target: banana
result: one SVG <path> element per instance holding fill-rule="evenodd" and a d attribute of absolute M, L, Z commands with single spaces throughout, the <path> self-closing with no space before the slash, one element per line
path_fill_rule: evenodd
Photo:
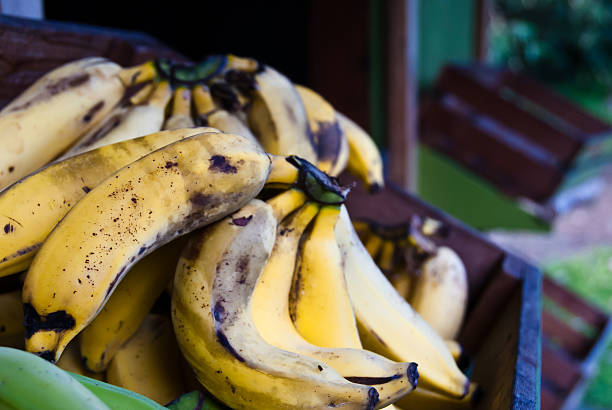
<path fill-rule="evenodd" d="M 322 206 L 313 224 L 311 232 L 304 237 L 295 270 L 289 301 L 289 311 L 296 329 L 308 342 L 321 347 L 343 347 L 362 348 L 353 312 L 346 288 L 346 284 L 342 267 L 342 257 L 335 238 L 334 230 L 340 211 L 340 206 Z"/>
<path fill-rule="evenodd" d="M 32 354 L 16 349 L 5 347 L 0 347 L 0 409 L 16 409 L 33 410 L 38 409 L 61 410 L 110 410 L 105 404 L 86 388 L 62 369 Z"/>
<path fill-rule="evenodd" d="M 467 303 L 468 290 L 466 270 L 461 260 L 453 250 L 447 247 L 439 247 L 436 254 L 428 258 L 421 269 L 421 273 L 416 278 L 413 291 L 410 300 L 410 304 L 419 315 L 444 339 L 454 339 L 457 335 L 463 320 Z"/>
<path fill-rule="evenodd" d="M 336 225 L 336 236 L 341 250 L 344 256 L 345 270 L 348 292 L 354 309 L 361 338 L 365 348 L 381 354 L 393 360 L 418 362 L 419 367 L 419 385 L 438 392 L 457 398 L 463 397 L 468 391 L 469 381 L 457 366 L 443 340 L 411 307 L 396 291 L 376 265 L 360 241 L 353 227 L 346 209 L 343 205 L 339 221 Z"/>
<path fill-rule="evenodd" d="M 96 317 L 83 331 L 80 336 L 80 351 L 85 367 L 94 372 L 104 371 L 120 347 L 136 332 L 157 299 L 173 276 L 180 252 L 187 241 L 182 237 L 156 250 L 141 260 L 132 268 Z"/>
<path fill-rule="evenodd" d="M 371 234 L 368 238 L 365 243 L 365 247 L 367 251 L 373 259 L 377 258 L 384 240 L 379 236 L 375 234 Z"/>
<path fill-rule="evenodd" d="M 249 127 L 258 139 L 267 152 L 277 155 L 296 155 L 314 164 L 318 163 L 307 115 L 303 104 L 298 93 L 287 78 L 269 66 L 265 66 L 255 76 L 257 87 L 247 113 Z"/>
<path fill-rule="evenodd" d="M 119 169 L 149 153 L 181 139 L 204 132 L 215 132 L 213 128 L 196 128 L 160 132 L 136 139 L 126 141 L 87 152 L 48 166 L 29 176 L 0 193 L 0 277 L 19 272 L 28 268 L 34 256 L 50 232 L 72 207 L 97 185 Z"/>
<path fill-rule="evenodd" d="M 388 276 L 389 280 L 399 295 L 406 300 L 408 300 L 411 294 L 412 284 L 414 280 L 412 275 L 407 272 L 405 267 L 400 267 L 394 269 Z"/>
<path fill-rule="evenodd" d="M 281 349 L 307 356 L 325 363 L 347 379 L 370 385 L 380 391 L 380 408 L 410 392 L 417 383 L 416 363 L 395 363 L 374 353 L 345 346 L 338 348 L 326 348 L 313 345 L 307 342 L 296 330 L 289 315 L 288 293 L 291 287 L 293 271 L 298 254 L 300 241 L 304 232 L 319 210 L 319 204 L 310 202 L 281 222 L 278 226 L 274 247 L 265 267 L 256 285 L 252 299 L 252 314 L 256 329 L 266 342 Z M 272 207 L 277 221 L 281 219 L 304 201 L 304 196 L 293 195 L 293 199 L 287 197 L 290 190 L 268 201 Z M 360 348 L 360 343 L 348 337 L 348 342 Z M 331 344 L 325 339 L 323 335 L 323 344 Z M 349 336 L 353 333 L 349 330 Z"/>
<path fill-rule="evenodd" d="M 0 346 L 24 349 L 24 339 L 23 310 L 21 300 L 21 290 L 14 291 L 0 294 Z"/>
<path fill-rule="evenodd" d="M 79 345 L 81 342 L 80 337 L 73 340 L 66 348 L 60 359 L 56 364 L 57 366 L 66 371 L 102 381 L 105 375 L 103 372 L 93 372 L 86 369 L 79 353 Z"/>
<path fill-rule="evenodd" d="M 461 357 L 462 353 L 463 350 L 461 345 L 456 340 L 448 339 L 445 342 L 453 358 L 457 363 Z"/>
<path fill-rule="evenodd" d="M 347 137 L 340 126 L 334 108 L 321 96 L 309 88 L 299 85 L 294 85 L 297 91 L 305 108 L 317 153 L 318 160 L 317 167 L 328 174 L 334 176 L 338 175 L 345 169 L 349 156 L 349 150 Z"/>
<path fill-rule="evenodd" d="M 202 384 L 219 399 L 232 408 L 289 409 L 298 408 L 313 409 L 340 407 L 351 409 L 374 409 L 379 400 L 376 388 L 349 382 L 322 362 L 274 347 L 263 340 L 253 322 L 251 298 L 257 280 L 264 268 L 274 244 L 277 226 L 272 207 L 259 200 L 253 200 L 239 211 L 209 227 L 190 242 L 179 261 L 175 278 L 172 302 L 172 318 L 180 348 Z"/>
<path fill-rule="evenodd" d="M 172 94 L 170 87 L 167 81 L 162 81 L 156 85 L 154 90 L 150 98 L 141 104 L 131 106 L 126 109 L 118 122 L 114 121 L 114 126 L 104 134 L 91 135 L 89 139 L 85 138 L 76 146 L 66 153 L 63 157 L 69 157 L 87 151 L 126 140 L 150 134 L 161 130 L 164 120 L 166 106 Z"/>
<path fill-rule="evenodd" d="M 347 170 L 361 179 L 371 192 L 376 192 L 384 187 L 383 162 L 379 151 L 376 145 L 368 134 L 359 126 L 354 122 L 339 112 L 335 111 L 341 128 L 346 135 L 349 147 L 349 156 L 347 166 Z"/>
<path fill-rule="evenodd" d="M 107 373 L 107 381 L 111 384 L 143 395 L 162 405 L 168 403 L 185 392 L 180 369 L 180 354 L 170 320 L 164 316 L 151 314 L 147 316 L 134 336 L 127 341 L 118 351 L 110 363 Z"/>
<path fill-rule="evenodd" d="M 270 160 L 266 153 L 243 137 L 230 134 L 201 133 L 170 144 L 139 159 L 121 169 L 94 188 L 71 209 L 48 237 L 32 262 L 24 283 L 23 296 L 26 333 L 26 349 L 51 360 L 57 360 L 68 342 L 78 334 L 98 313 L 132 265 L 152 251 L 175 238 L 219 219 L 241 207 L 262 190 L 270 167 Z"/>
<path fill-rule="evenodd" d="M 376 257 L 377 264 L 382 271 L 386 274 L 390 274 L 394 267 L 394 262 L 395 244 L 392 240 L 384 239 L 381 244 L 379 253 L 377 259 Z"/>
<path fill-rule="evenodd" d="M 198 117 L 198 122 L 200 125 L 213 127 L 227 133 L 231 133 L 243 136 L 253 141 L 258 141 L 248 127 L 238 116 L 216 105 L 207 87 L 201 85 L 197 85 L 192 89 L 192 94 Z"/>
<path fill-rule="evenodd" d="M 46 74 L 0 111 L 0 186 L 0 190 L 49 162 L 68 148 L 82 135 L 104 118 L 124 95 L 125 87 L 119 79 L 120 66 L 108 60 L 98 57 L 92 57 L 79 60 L 66 64 Z"/>
<path fill-rule="evenodd" d="M 480 387 L 475 383 L 471 383 L 467 394 L 462 399 L 456 399 L 426 389 L 419 386 L 408 396 L 402 398 L 396 403 L 396 407 L 407 410 L 462 410 L 473 409 L 480 398 Z"/>
<path fill-rule="evenodd" d="M 156 63 L 153 59 L 136 66 L 123 69 L 119 72 L 118 77 L 123 84 L 127 87 L 131 85 L 139 84 L 153 80 L 157 76 L 157 72 Z"/>
<path fill-rule="evenodd" d="M 191 115 L 191 98 L 192 100 L 191 92 L 188 88 L 182 87 L 178 87 L 173 93 L 171 114 L 166 120 L 163 126 L 165 130 L 184 128 L 190 128 L 195 126 L 194 122 Z"/>

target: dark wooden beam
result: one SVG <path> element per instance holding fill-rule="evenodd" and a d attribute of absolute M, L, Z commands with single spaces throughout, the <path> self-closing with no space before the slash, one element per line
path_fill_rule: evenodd
<path fill-rule="evenodd" d="M 417 129 L 418 107 L 417 95 L 418 85 L 417 73 L 418 61 L 418 0 L 388 0 L 387 5 L 388 46 L 387 55 L 387 127 L 388 137 L 389 161 L 388 175 L 390 180 L 407 190 L 416 191 L 417 147 L 418 142 Z"/>
<path fill-rule="evenodd" d="M 488 54 L 488 28 L 491 9 L 490 0 L 475 0 L 475 4 L 474 11 L 475 15 L 474 24 L 474 58 L 480 62 L 485 62 Z"/>

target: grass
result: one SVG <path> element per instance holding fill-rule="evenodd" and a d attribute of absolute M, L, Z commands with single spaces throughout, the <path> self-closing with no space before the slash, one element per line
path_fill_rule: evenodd
<path fill-rule="evenodd" d="M 612 313 L 612 247 L 601 246 L 575 255 L 567 259 L 547 262 L 542 268 L 549 275 L 569 288 L 585 299 L 597 305 L 607 312 Z M 602 409 L 612 409 L 612 342 L 600 358 L 598 373 L 591 382 L 584 397 L 580 408 L 585 410 Z"/>

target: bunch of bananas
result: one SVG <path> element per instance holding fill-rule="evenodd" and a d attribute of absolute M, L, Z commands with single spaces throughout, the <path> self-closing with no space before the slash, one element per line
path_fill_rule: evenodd
<path fill-rule="evenodd" d="M 100 58 L 80 60 L 49 73 L 0 112 L 0 124 L 13 127 L 10 135 L 0 126 L 0 141 L 14 144 L 0 159 L 0 270 L 0 277 L 23 274 L 20 289 L 0 290 L 0 345 L 22 348 L 86 378 L 88 388 L 102 398 L 110 394 L 96 378 L 144 395 L 162 405 L 188 391 L 205 388 L 231 408 L 391 408 L 393 402 L 406 409 L 470 405 L 475 387 L 459 369 L 446 342 L 395 290 L 362 245 L 343 204 L 348 190 L 340 187 L 334 177 L 347 166 L 373 189 L 382 186 L 382 165 L 378 151 L 368 135 L 313 91 L 296 85 L 272 68 L 236 56 L 216 56 L 190 67 L 161 60 L 126 69 Z M 27 409 L 22 392 L 0 390 L 0 403 L 10 399 Z M 22 359 L 12 362 L 10 349 L 0 352 L 1 367 L 23 366 Z"/>

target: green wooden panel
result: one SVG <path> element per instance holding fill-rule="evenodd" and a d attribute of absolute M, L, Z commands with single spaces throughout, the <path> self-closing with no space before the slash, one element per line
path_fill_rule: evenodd
<path fill-rule="evenodd" d="M 468 62 L 473 60 L 474 49 L 474 0 L 425 0 L 419 2 L 419 83 L 421 87 L 428 87 L 433 83 L 441 67 L 445 64 L 451 62 Z"/>
<path fill-rule="evenodd" d="M 523 211 L 513 199 L 502 194 L 492 185 L 459 164 L 423 145 L 420 145 L 418 155 L 418 183 L 417 192 L 421 198 L 445 211 L 469 225 L 481 230 L 499 229 L 545 231 L 551 229 L 547 223 Z"/>

